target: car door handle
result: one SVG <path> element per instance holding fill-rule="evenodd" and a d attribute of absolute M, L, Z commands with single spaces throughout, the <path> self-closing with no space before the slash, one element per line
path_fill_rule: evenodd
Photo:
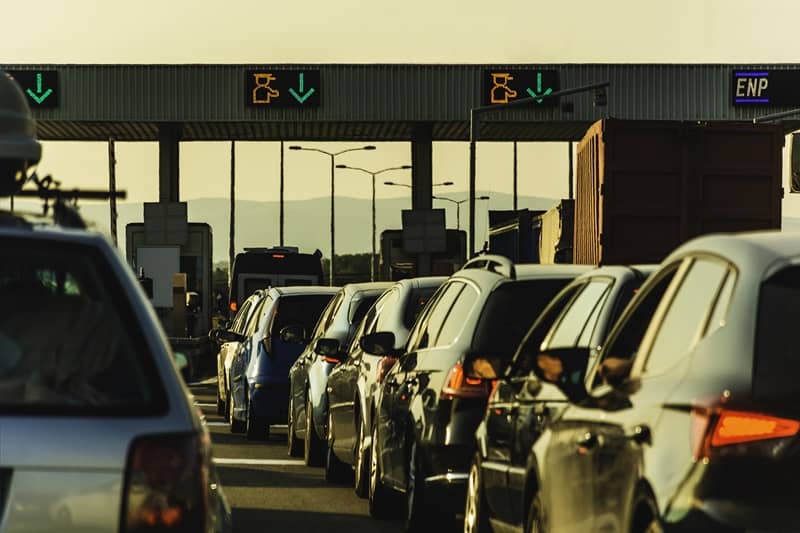
<path fill-rule="evenodd" d="M 645 425 L 636 425 L 633 429 L 627 436 L 630 440 L 640 445 L 647 444 L 649 445 L 652 444 L 652 434 L 649 426 Z"/>
<path fill-rule="evenodd" d="M 585 454 L 594 449 L 602 445 L 601 438 L 596 434 L 592 432 L 586 432 L 577 439 L 576 442 L 578 446 L 578 454 Z"/>

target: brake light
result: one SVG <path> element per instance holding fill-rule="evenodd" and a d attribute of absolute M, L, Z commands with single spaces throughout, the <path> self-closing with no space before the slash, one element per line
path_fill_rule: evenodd
<path fill-rule="evenodd" d="M 750 412 L 721 409 L 714 415 L 698 410 L 693 411 L 693 446 L 696 451 L 695 458 L 707 459 L 714 449 L 739 444 L 795 436 L 800 430 L 800 421 L 763 414 Z"/>
<path fill-rule="evenodd" d="M 464 372 L 463 364 L 459 361 L 453 366 L 448 375 L 441 393 L 441 397 L 445 399 L 464 398 L 488 398 L 491 390 L 491 380 L 467 377 Z"/>
<path fill-rule="evenodd" d="M 230 312 L 231 311 L 235 313 L 237 311 L 238 307 L 237 302 L 235 301 L 231 301 L 229 305 Z"/>
<path fill-rule="evenodd" d="M 285 255 L 283 254 L 272 254 L 272 258 L 275 259 L 281 259 L 285 258 Z"/>
<path fill-rule="evenodd" d="M 753 413 L 723 410 L 720 415 L 711 439 L 711 446 L 716 447 L 752 441 L 794 436 L 800 428 L 800 422 L 794 420 Z"/>
<path fill-rule="evenodd" d="M 398 359 L 395 357 L 385 356 L 380 359 L 378 364 L 378 368 L 376 377 L 377 383 L 382 383 L 386 375 L 394 365 Z"/>
<path fill-rule="evenodd" d="M 210 438 L 205 432 L 202 436 L 181 434 L 152 435 L 138 439 L 133 443 L 128 458 L 122 515 L 123 531 L 127 533 L 141 533 L 159 531 L 204 531 L 206 511 L 208 507 L 207 495 L 210 455 Z"/>
<path fill-rule="evenodd" d="M 333 357 L 327 356 L 322 356 L 323 361 L 333 364 L 337 364 L 341 361 L 338 359 Z"/>

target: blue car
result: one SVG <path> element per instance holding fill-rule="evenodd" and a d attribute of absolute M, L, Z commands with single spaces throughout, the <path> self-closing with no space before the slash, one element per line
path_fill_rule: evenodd
<path fill-rule="evenodd" d="M 246 333 L 243 349 L 239 351 L 232 367 L 231 397 L 233 402 L 232 423 L 250 439 L 263 439 L 269 435 L 270 425 L 287 423 L 287 400 L 289 396 L 289 369 L 305 347 L 295 342 L 288 342 L 281 339 L 280 331 L 287 326 L 302 327 L 307 331 L 311 331 L 338 288 L 332 287 L 305 286 L 301 287 L 275 287 L 268 290 L 255 325 Z"/>

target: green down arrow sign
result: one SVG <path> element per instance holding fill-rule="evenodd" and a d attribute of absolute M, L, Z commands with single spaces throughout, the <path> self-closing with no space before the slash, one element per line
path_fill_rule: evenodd
<path fill-rule="evenodd" d="M 542 93 L 542 73 L 538 71 L 537 76 L 537 88 L 535 92 L 530 88 L 527 88 L 526 91 L 532 98 L 535 98 L 548 95 L 552 93 L 552 88 L 548 88 Z M 538 103 L 542 103 L 544 99 L 538 98 L 537 101 Z"/>
<path fill-rule="evenodd" d="M 305 88 L 305 78 L 304 73 L 300 72 L 299 75 L 299 91 L 297 91 L 293 88 L 289 88 L 289 92 L 301 105 L 316 91 L 312 86 L 306 93 Z"/>
<path fill-rule="evenodd" d="M 53 89 L 48 88 L 43 93 L 42 73 L 36 73 L 36 92 L 35 92 L 29 88 L 25 91 L 37 104 L 41 104 L 53 93 Z"/>

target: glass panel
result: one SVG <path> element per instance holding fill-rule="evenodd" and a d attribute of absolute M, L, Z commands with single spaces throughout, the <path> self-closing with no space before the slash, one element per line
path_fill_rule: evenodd
<path fill-rule="evenodd" d="M 571 348 L 576 346 L 587 347 L 601 308 L 610 291 L 611 279 L 601 279 L 589 282 L 573 301 L 565 312 L 554 330 L 546 341 L 548 349 L 561 348 Z M 583 343 L 578 341 L 582 339 Z M 584 334 L 588 331 L 588 335 Z"/>
<path fill-rule="evenodd" d="M 27 246 L 12 239 L 0 242 L 0 301 L 6 304 L 0 308 L 0 410 L 6 413 L 21 411 L 52 414 L 82 412 L 139 412 L 165 407 L 162 386 L 148 347 L 126 295 L 103 255 L 92 248 L 54 243 Z"/>

